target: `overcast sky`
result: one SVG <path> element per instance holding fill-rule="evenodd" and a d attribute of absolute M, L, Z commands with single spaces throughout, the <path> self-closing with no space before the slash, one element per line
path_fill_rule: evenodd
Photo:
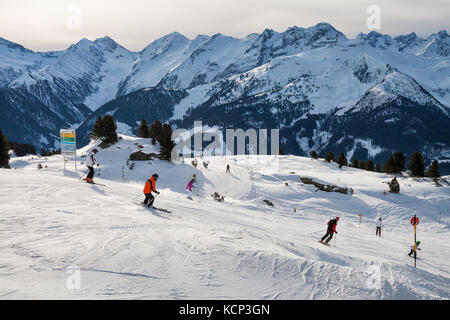
<path fill-rule="evenodd" d="M 211 34 L 219 33 L 237 37 L 241 37 L 254 32 L 261 33 L 266 27 L 281 32 L 291 26 L 308 27 L 320 22 L 328 22 L 348 37 L 353 38 L 360 32 L 370 32 L 367 26 L 369 15 L 366 10 L 371 4 L 380 7 L 380 29 L 376 31 L 394 36 L 414 32 L 420 36 L 426 36 L 444 29 L 449 31 L 450 11 L 450 0 L 308 0 L 155 0 L 0 0 L 0 37 L 19 43 L 30 49 L 43 51 L 64 49 L 84 37 L 92 40 L 108 35 L 125 47 L 134 51 L 140 50 L 154 40 L 173 31 L 177 31 L 192 39 L 198 34 Z"/>

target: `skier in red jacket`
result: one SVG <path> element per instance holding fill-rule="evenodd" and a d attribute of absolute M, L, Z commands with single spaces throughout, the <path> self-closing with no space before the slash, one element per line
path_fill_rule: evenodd
<path fill-rule="evenodd" d="M 329 220 L 327 224 L 328 224 L 327 233 L 323 236 L 319 242 L 326 244 L 330 243 L 329 242 L 332 238 L 334 233 L 337 233 L 336 228 L 338 220 L 339 222 L 339 217 L 337 217 L 334 219 Z M 325 239 L 325 243 L 323 242 Z"/>
<path fill-rule="evenodd" d="M 152 177 L 147 180 L 145 184 L 144 189 L 143 191 L 145 195 L 145 199 L 142 205 L 149 207 L 153 207 L 153 204 L 155 199 L 153 195 L 152 196 L 152 192 L 159 194 L 160 192 L 156 190 L 156 182 L 159 176 L 156 173 L 152 175 Z"/>

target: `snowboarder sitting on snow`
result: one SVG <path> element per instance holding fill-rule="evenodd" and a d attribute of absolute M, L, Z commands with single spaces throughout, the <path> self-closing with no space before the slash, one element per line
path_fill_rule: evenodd
<path fill-rule="evenodd" d="M 145 199 L 143 203 L 141 203 L 145 206 L 149 207 L 153 207 L 154 199 L 155 199 L 151 192 L 156 192 L 154 193 L 160 194 L 160 192 L 156 190 L 156 182 L 158 178 L 158 174 L 153 174 L 152 177 L 147 180 L 143 191 L 145 195 Z"/>
<path fill-rule="evenodd" d="M 203 164 L 203 166 L 206 170 L 207 168 L 209 163 L 208 163 L 204 161 Z"/>
<path fill-rule="evenodd" d="M 329 242 L 332 238 L 334 233 L 337 233 L 336 228 L 338 220 L 339 222 L 339 217 L 337 217 L 334 219 L 329 220 L 327 224 L 328 224 L 327 232 L 321 239 L 320 241 L 322 244 L 325 239 L 325 244 L 328 244 Z"/>
<path fill-rule="evenodd" d="M 381 232 L 382 222 L 382 218 L 379 218 L 376 223 L 376 235 L 379 235 L 381 238 Z"/>
<path fill-rule="evenodd" d="M 411 250 L 409 254 L 407 255 L 411 256 L 414 252 L 414 258 L 418 257 L 417 256 L 417 254 L 415 250 L 414 245 L 412 245 L 411 248 Z M 418 250 L 422 250 L 419 247 L 419 246 L 421 242 L 419 241 L 417 241 L 416 244 L 416 249 Z"/>
<path fill-rule="evenodd" d="M 193 200 L 193 190 L 191 189 L 195 188 L 194 183 L 196 183 L 196 175 L 194 174 L 192 179 L 189 182 L 186 187 L 186 188 L 188 191 L 188 199 Z"/>
<path fill-rule="evenodd" d="M 98 151 L 97 149 L 93 149 L 91 153 L 89 154 L 87 159 L 86 161 L 86 165 L 89 170 L 89 172 L 86 178 L 85 179 L 86 182 L 94 184 L 93 178 L 94 174 L 94 169 L 93 167 L 96 163 L 98 168 L 99 164 L 96 161 L 95 157 L 93 156 L 95 155 L 99 152 Z"/>

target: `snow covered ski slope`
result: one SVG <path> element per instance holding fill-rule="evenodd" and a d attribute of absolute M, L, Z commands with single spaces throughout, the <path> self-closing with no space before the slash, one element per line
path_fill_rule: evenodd
<path fill-rule="evenodd" d="M 134 151 L 155 152 L 156 148 L 145 139 L 123 136 L 116 145 L 102 150 L 94 142 L 78 152 L 85 155 L 94 148 L 98 148 L 99 173 L 94 180 L 106 186 L 79 183 L 85 168 L 79 163 L 77 172 L 69 162 L 64 170 L 61 156 L 41 158 L 29 156 L 11 159 L 11 170 L 0 169 L 0 299 L 7 299 L 348 299 L 448 299 L 450 295 L 450 186 L 444 183 L 439 187 L 429 180 L 400 177 L 400 194 L 384 194 L 390 176 L 345 167 L 341 169 L 325 161 L 293 156 L 249 156 L 209 157 L 200 160 L 197 169 L 190 165 L 192 159 L 186 159 L 184 164 L 176 165 L 160 160 L 127 162 L 129 154 Z M 144 208 L 137 205 L 144 198 L 142 192 L 145 181 L 154 173 L 158 173 L 156 207 L 167 209 L 169 213 Z M 323 192 L 301 182 L 299 177 L 306 177 L 340 186 L 353 187 L 354 195 Z M 413 241 L 413 231 L 409 221 L 413 213 L 419 216 L 418 239 L 422 242 L 416 269 L 407 254 Z M 340 216 L 336 236 L 327 247 L 317 242 L 325 234 L 327 220 Z M 187 199 L 185 186 L 195 172 L 198 182 L 193 201 Z M 383 217 L 382 238 L 375 236 L 375 221 Z M 210 197 L 214 191 L 226 197 L 224 202 L 217 202 Z M 203 168 L 201 160 L 209 160 L 208 169 Z M 226 164 L 230 164 L 231 174 L 225 172 Z M 267 205 L 263 200 L 273 201 L 273 207 Z M 357 214 L 363 214 L 361 227 Z M 123 166 L 125 182 L 121 181 Z M 36 169 L 39 162 L 44 169 Z"/>

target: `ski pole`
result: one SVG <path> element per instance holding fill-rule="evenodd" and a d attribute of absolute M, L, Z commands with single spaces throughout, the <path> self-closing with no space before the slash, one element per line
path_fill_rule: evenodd
<path fill-rule="evenodd" d="M 336 247 L 336 243 L 337 233 L 335 234 L 334 243 L 334 247 Z"/>
<path fill-rule="evenodd" d="M 85 171 L 80 178 L 81 181 L 82 179 L 86 174 L 87 176 L 87 174 L 89 170 L 89 169 Z"/>

